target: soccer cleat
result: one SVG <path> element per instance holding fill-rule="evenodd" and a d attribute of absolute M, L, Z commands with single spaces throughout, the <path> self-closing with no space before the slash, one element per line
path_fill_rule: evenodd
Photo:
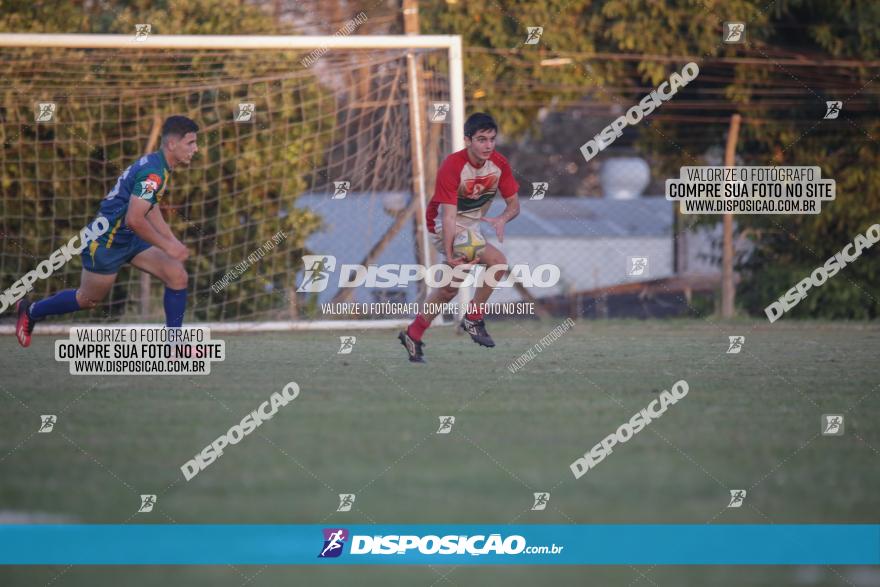
<path fill-rule="evenodd" d="M 399 333 L 398 338 L 403 346 L 405 347 L 408 353 L 410 362 L 425 363 L 422 350 L 424 345 L 424 343 L 415 340 L 404 330 Z"/>
<path fill-rule="evenodd" d="M 15 330 L 17 340 L 22 347 L 29 347 L 31 340 L 31 335 L 34 329 L 35 321 L 29 316 L 27 311 L 31 304 L 27 298 L 23 298 L 17 303 L 16 308 L 18 317 Z"/>
<path fill-rule="evenodd" d="M 490 348 L 496 346 L 493 340 L 486 330 L 484 320 L 471 320 L 466 317 L 460 322 L 460 328 L 469 334 L 474 342 L 482 346 Z"/>

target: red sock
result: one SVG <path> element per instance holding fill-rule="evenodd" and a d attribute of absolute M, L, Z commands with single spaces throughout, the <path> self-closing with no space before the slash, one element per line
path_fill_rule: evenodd
<path fill-rule="evenodd" d="M 430 323 L 423 314 L 419 314 L 412 323 L 408 326 L 407 333 L 413 340 L 420 342 L 424 332 L 430 327 Z"/>
<path fill-rule="evenodd" d="M 473 321 L 482 320 L 483 318 L 483 313 L 480 309 L 480 306 L 475 305 L 471 303 L 468 308 L 468 313 L 466 314 L 466 318 Z"/>

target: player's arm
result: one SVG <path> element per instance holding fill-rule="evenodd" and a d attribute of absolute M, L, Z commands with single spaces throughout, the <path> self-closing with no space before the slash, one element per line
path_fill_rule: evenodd
<path fill-rule="evenodd" d="M 170 237 L 160 232 L 147 217 L 155 205 L 147 200 L 137 197 L 132 197 L 129 202 L 125 220 L 126 225 L 145 241 L 160 248 L 173 258 L 182 261 L 188 257 L 188 249 L 181 243 L 169 233 Z"/>
<path fill-rule="evenodd" d="M 483 220 L 492 225 L 500 242 L 503 242 L 505 224 L 513 219 L 520 213 L 520 206 L 518 198 L 518 193 L 519 185 L 513 175 L 512 170 L 506 160 L 502 159 L 499 163 L 501 174 L 499 181 L 499 191 L 505 201 L 506 206 L 503 212 L 498 216 L 492 218 L 484 217 Z"/>
<path fill-rule="evenodd" d="M 450 262 L 453 258 L 453 245 L 455 236 L 457 209 L 457 204 L 440 204 L 442 238 L 443 248 L 447 258 Z"/>
<path fill-rule="evenodd" d="M 505 208 L 502 213 L 495 217 L 484 217 L 482 220 L 492 225 L 500 242 L 503 242 L 505 224 L 519 215 L 520 210 L 520 206 L 517 193 L 514 193 L 512 196 L 505 198 Z"/>
<path fill-rule="evenodd" d="M 452 158 L 447 158 L 443 163 L 438 171 L 435 186 L 435 191 L 432 200 L 439 203 L 439 213 L 441 225 L 442 246 L 448 265 L 457 266 L 463 264 L 465 260 L 455 258 L 453 254 L 453 246 L 457 228 L 457 214 L 458 194 L 461 168 L 462 164 L 453 162 Z"/>
<path fill-rule="evenodd" d="M 454 258 L 453 247 L 457 225 L 457 203 L 451 204 L 442 203 L 439 205 L 442 221 L 441 230 L 443 247 L 448 264 L 454 267 L 465 263 L 465 258 Z"/>
<path fill-rule="evenodd" d="M 158 232 L 167 238 L 175 241 L 180 242 L 172 232 L 166 221 L 159 205 L 156 205 L 147 215 L 147 219 Z"/>
<path fill-rule="evenodd" d="M 505 203 L 506 205 L 504 210 L 497 218 L 502 220 L 506 223 L 512 220 L 520 214 L 520 206 L 518 198 L 518 193 L 514 193 L 510 198 L 505 198 Z"/>

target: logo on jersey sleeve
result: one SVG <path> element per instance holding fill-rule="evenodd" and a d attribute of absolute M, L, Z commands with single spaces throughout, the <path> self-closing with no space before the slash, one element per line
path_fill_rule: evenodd
<path fill-rule="evenodd" d="M 149 174 L 145 180 L 140 183 L 139 187 L 141 192 L 139 197 L 143 199 L 151 199 L 162 184 L 162 179 L 156 174 Z"/>

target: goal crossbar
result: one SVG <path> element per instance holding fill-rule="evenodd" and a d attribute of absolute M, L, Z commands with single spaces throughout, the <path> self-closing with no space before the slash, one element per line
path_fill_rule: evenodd
<path fill-rule="evenodd" d="M 0 33 L 0 47 L 83 48 L 130 48 L 142 50 L 157 49 L 253 49 L 296 50 L 320 48 L 336 49 L 444 49 L 448 50 L 450 91 L 450 121 L 453 129 L 462 129 L 464 124 L 464 90 L 461 35 L 360 35 L 340 36 L 326 35 L 304 36 L 282 35 L 277 36 L 259 35 L 252 36 L 232 35 L 150 35 L 143 42 L 135 41 L 134 35 L 112 34 L 70 34 Z M 452 144 L 454 151 L 464 148 L 463 137 L 458 132 L 452 132 Z"/>
<path fill-rule="evenodd" d="M 462 43 L 460 35 L 309 35 L 305 36 L 285 35 L 150 35 L 137 41 L 133 34 L 65 34 L 43 33 L 0 33 L 0 48 L 130 49 L 142 51 L 172 49 L 235 50 L 284 50 L 335 49 L 376 50 L 389 49 L 406 50 L 435 49 L 446 50 L 448 55 L 449 77 L 449 121 L 452 129 L 464 129 L 465 106 Z M 258 323 L 213 323 L 209 325 L 220 332 L 315 330 L 347 328 L 387 328 L 398 327 L 403 323 L 399 320 L 353 321 L 278 321 Z M 463 132 L 451 132 L 451 145 L 455 152 L 464 148 Z M 72 325 L 60 325 L 42 328 L 42 332 L 56 334 L 67 331 Z M 421 201 L 422 212 L 427 204 L 422 180 L 417 196 Z M 12 330 L 12 326 L 0 326 L 0 333 L 5 334 Z"/>
<path fill-rule="evenodd" d="M 134 35 L 114 34 L 72 34 L 0 33 L 0 47 L 92 48 L 183 49 L 308 49 L 318 47 L 354 49 L 449 49 L 461 54 L 461 37 L 457 35 L 357 35 L 343 36 L 243 35 L 150 35 L 142 41 L 135 41 Z"/>

